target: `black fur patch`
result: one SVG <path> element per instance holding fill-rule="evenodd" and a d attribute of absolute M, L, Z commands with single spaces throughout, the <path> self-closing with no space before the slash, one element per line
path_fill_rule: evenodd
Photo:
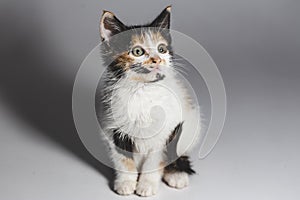
<path fill-rule="evenodd" d="M 124 153 L 128 152 L 132 153 L 133 151 L 134 142 L 133 141 L 127 134 L 122 133 L 119 129 L 115 129 L 113 132 L 113 140 L 115 145 L 122 150 L 127 151 Z"/>
<path fill-rule="evenodd" d="M 152 27 L 157 27 L 169 29 L 170 27 L 170 12 L 168 11 L 168 7 L 162 11 L 159 15 L 151 24 Z"/>
<path fill-rule="evenodd" d="M 182 131 L 182 128 L 183 122 L 179 123 L 174 129 L 174 130 L 169 137 L 169 140 L 168 138 L 167 144 L 168 144 L 175 139 L 175 135 L 178 140 L 179 138 L 179 136 Z M 176 144 L 177 146 L 177 143 Z"/>
<path fill-rule="evenodd" d="M 190 175 L 195 173 L 195 172 L 192 168 L 191 163 L 188 156 L 182 156 L 178 158 L 178 159 L 167 166 L 165 168 L 166 171 L 169 172 L 185 172 L 189 174 Z"/>
<path fill-rule="evenodd" d="M 167 147 L 166 149 L 167 157 L 170 162 L 173 161 L 178 158 L 178 156 L 176 152 L 177 146 L 177 144 L 181 135 L 183 126 L 183 121 L 176 126 L 170 135 L 166 142 Z"/>
<path fill-rule="evenodd" d="M 134 71 L 138 73 L 147 74 L 151 72 L 151 71 L 144 67 L 143 67 L 141 63 L 137 63 L 139 64 L 131 65 L 131 67 L 130 68 Z"/>
<path fill-rule="evenodd" d="M 159 81 L 164 79 L 165 77 L 165 75 L 162 75 L 158 73 L 156 75 L 156 79 L 152 81 L 148 81 L 151 83 Z"/>

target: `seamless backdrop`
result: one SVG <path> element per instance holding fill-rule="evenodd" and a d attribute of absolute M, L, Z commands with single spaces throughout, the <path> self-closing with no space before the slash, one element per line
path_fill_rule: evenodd
<path fill-rule="evenodd" d="M 125 1 L 77 0 L 47 0 L 5 1 L 1 0 L 0 5 L 1 41 L 0 96 L 0 199 L 13 200 L 22 199 L 137 199 L 137 196 L 123 197 L 118 196 L 110 190 L 113 175 L 111 170 L 100 163 L 89 154 L 79 140 L 72 120 L 71 97 L 74 78 L 82 60 L 99 42 L 98 22 L 103 9 L 112 11 L 126 23 L 143 23 L 151 20 L 166 6 L 172 3 L 172 28 L 189 35 L 205 47 L 218 66 L 223 77 L 227 93 L 228 107 L 226 123 L 220 140 L 213 152 L 204 160 L 194 160 L 194 165 L 198 173 L 192 177 L 190 187 L 180 191 L 162 186 L 158 195 L 152 199 L 237 199 L 300 199 L 300 160 L 299 156 L 300 146 L 299 126 L 300 122 L 300 19 L 300 2 L 296 0 L 261 0 L 243 1 L 237 0 L 163 1 L 159 0 L 147 1 L 129 0 Z"/>

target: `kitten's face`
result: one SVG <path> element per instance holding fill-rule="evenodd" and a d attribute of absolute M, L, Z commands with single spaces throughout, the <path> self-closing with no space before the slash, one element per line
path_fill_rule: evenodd
<path fill-rule="evenodd" d="M 165 71 L 171 68 L 172 51 L 171 46 L 171 41 L 168 29 L 169 28 L 170 14 L 170 7 L 167 7 L 151 24 L 144 26 L 126 26 L 119 21 L 111 12 L 104 12 L 101 21 L 100 29 L 101 31 L 101 36 L 105 44 L 104 56 L 111 58 L 110 62 L 114 65 L 114 69 L 121 71 L 122 75 L 126 75 L 126 78 L 132 81 L 143 82 L 156 82 L 164 79 L 166 75 Z"/>
<path fill-rule="evenodd" d="M 150 30 L 138 35 L 133 35 L 131 43 L 130 48 L 126 56 L 130 62 L 126 63 L 121 63 L 125 66 L 129 66 L 126 71 L 128 76 L 131 80 L 143 82 L 153 82 L 158 81 L 163 79 L 165 75 L 165 71 L 170 67 L 171 59 L 170 50 L 169 45 L 167 41 L 160 32 L 155 32 Z"/>

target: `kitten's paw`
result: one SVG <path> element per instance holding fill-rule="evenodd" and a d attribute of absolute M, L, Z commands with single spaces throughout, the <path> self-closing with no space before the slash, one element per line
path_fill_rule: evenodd
<path fill-rule="evenodd" d="M 137 185 L 136 192 L 137 195 L 145 197 L 152 196 L 156 194 L 157 193 L 159 184 L 155 182 L 153 182 L 146 180 L 142 180 L 144 181 L 139 181 Z"/>
<path fill-rule="evenodd" d="M 118 181 L 114 183 L 114 189 L 118 194 L 123 195 L 128 195 L 133 194 L 136 188 L 136 183 L 138 182 L 130 180 L 125 180 L 127 181 L 122 181 L 118 182 Z"/>
<path fill-rule="evenodd" d="M 183 172 L 176 172 L 172 173 L 166 173 L 163 178 L 166 183 L 171 187 L 173 187 L 179 189 L 183 188 L 187 186 L 188 186 L 189 182 L 189 178 L 187 173 Z"/>

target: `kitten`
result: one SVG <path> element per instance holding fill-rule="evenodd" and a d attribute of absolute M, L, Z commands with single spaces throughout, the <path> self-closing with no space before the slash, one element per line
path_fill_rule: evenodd
<path fill-rule="evenodd" d="M 171 6 L 163 10 L 159 16 L 151 23 L 141 26 L 125 26 L 112 12 L 104 11 L 101 18 L 100 27 L 101 38 L 103 43 L 101 48 L 103 57 L 107 66 L 104 84 L 102 101 L 104 109 L 104 114 L 100 122 L 105 132 L 104 136 L 110 148 L 110 155 L 116 170 L 116 178 L 114 182 L 114 189 L 118 194 L 127 195 L 135 193 L 141 196 L 150 196 L 156 194 L 162 178 L 170 187 L 181 188 L 188 186 L 189 180 L 188 175 L 195 173 L 190 164 L 189 158 L 185 152 L 187 145 L 180 149 L 178 145 L 185 139 L 194 144 L 192 136 L 196 129 L 197 123 L 200 119 L 200 114 L 198 108 L 190 98 L 187 91 L 178 77 L 178 72 L 174 66 L 173 51 L 171 46 L 170 23 Z M 178 160 L 173 159 L 179 154 Z M 199 136 L 199 131 L 195 136 Z"/>

